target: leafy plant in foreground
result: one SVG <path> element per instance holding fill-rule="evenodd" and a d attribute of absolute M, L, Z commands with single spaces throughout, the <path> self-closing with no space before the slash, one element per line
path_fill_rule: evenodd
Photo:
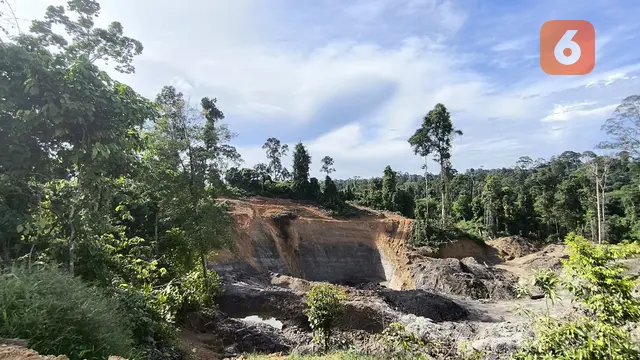
<path fill-rule="evenodd" d="M 640 312 L 640 300 L 632 293 L 636 283 L 631 276 L 624 274 L 626 268 L 618 261 L 622 258 L 638 254 L 638 245 L 593 245 L 582 237 L 571 233 L 566 239 L 570 257 L 562 263 L 570 276 L 563 284 L 587 310 L 587 315 L 566 320 L 551 318 L 548 314 L 535 320 L 535 338 L 528 342 L 514 354 L 513 358 L 517 360 L 560 359 L 570 360 L 575 359 L 603 359 L 628 360 L 640 358 L 640 350 L 632 341 L 627 325 L 638 320 Z M 554 297 L 557 280 L 555 276 L 548 273 L 541 273 L 536 279 L 536 283 L 545 293 L 545 297 Z"/>
<path fill-rule="evenodd" d="M 344 305 L 343 303 L 346 299 L 346 294 L 338 287 L 328 284 L 315 284 L 305 298 L 305 302 L 308 308 L 305 312 L 308 318 L 311 328 L 320 335 L 323 343 L 325 352 L 329 350 L 332 332 L 344 311 Z"/>
<path fill-rule="evenodd" d="M 89 286 L 78 278 L 54 268 L 28 270 L 16 268 L 0 275 L 0 337 L 25 339 L 30 347 L 42 354 L 66 355 L 71 359 L 105 359 L 112 354 L 132 359 L 136 355 L 133 336 L 125 313 L 121 310 L 118 302 L 108 297 L 101 289 Z"/>

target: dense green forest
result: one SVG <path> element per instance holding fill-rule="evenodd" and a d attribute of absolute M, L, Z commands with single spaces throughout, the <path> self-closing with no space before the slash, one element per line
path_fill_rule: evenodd
<path fill-rule="evenodd" d="M 327 155 L 317 164 L 302 143 L 295 144 L 291 168 L 281 162 L 290 149 L 273 136 L 265 141 L 266 163 L 243 169 L 241 157 L 231 142 L 235 138 L 215 97 L 205 97 L 194 105 L 173 87 L 165 86 L 153 100 L 145 98 L 125 84 L 111 78 L 99 65 L 107 63 L 121 73 L 134 73 L 133 59 L 144 50 L 141 43 L 124 35 L 122 24 L 113 21 L 107 28 L 94 27 L 101 6 L 93 0 L 70 0 L 66 6 L 49 6 L 44 20 L 34 21 L 28 30 L 0 39 L 0 265 L 12 275 L 0 278 L 0 337 L 25 338 L 39 351 L 68 354 L 74 359 L 119 355 L 135 358 L 179 358 L 175 345 L 177 324 L 186 313 L 209 305 L 220 286 L 216 274 L 207 270 L 207 254 L 233 244 L 234 228 L 223 197 L 258 195 L 315 201 L 341 217 L 359 213 L 356 205 L 397 212 L 417 219 L 413 234 L 416 245 L 462 233 L 480 237 L 519 234 L 542 241 L 558 240 L 572 230 L 600 243 L 639 239 L 640 165 L 636 159 L 640 148 L 640 96 L 625 98 L 613 117 L 605 123 L 604 130 L 613 140 L 600 146 L 618 152 L 613 156 L 567 152 L 546 161 L 523 157 L 513 168 L 456 172 L 451 166 L 451 146 L 455 136 L 461 136 L 444 105 L 438 103 L 408 141 L 418 157 L 433 156 L 443 171 L 438 175 L 410 175 L 385 167 L 380 178 L 332 180 L 330 175 L 338 165 Z M 312 164 L 327 174 L 323 182 L 308 175 Z M 11 14 L 0 14 L 5 24 L 11 24 Z"/>

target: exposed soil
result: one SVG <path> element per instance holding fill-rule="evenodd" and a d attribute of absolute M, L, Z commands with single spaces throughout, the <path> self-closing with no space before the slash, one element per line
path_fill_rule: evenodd
<path fill-rule="evenodd" d="M 0 360 L 65 360 L 69 359 L 65 356 L 52 356 L 40 355 L 35 351 L 27 348 L 23 346 L 11 344 L 0 344 Z"/>
<path fill-rule="evenodd" d="M 520 236 L 512 236 L 508 237 L 503 237 L 486 241 L 486 244 L 490 247 L 496 250 L 500 258 L 507 261 L 522 257 L 536 252 L 540 250 L 539 246 L 533 242 Z"/>
<path fill-rule="evenodd" d="M 407 245 L 413 221 L 390 213 L 362 211 L 364 215 L 350 219 L 336 218 L 309 203 L 261 198 L 247 200 L 229 200 L 240 233 L 236 249 L 218 254 L 210 259 L 212 265 L 223 277 L 224 293 L 219 300 L 219 313 L 207 315 L 189 327 L 188 341 L 204 342 L 202 353 L 232 356 L 246 352 L 273 353 L 309 353 L 313 351 L 312 335 L 305 314 L 304 296 L 317 281 L 331 282 L 343 288 L 348 296 L 345 315 L 339 324 L 340 336 L 349 341 L 357 352 L 376 355 L 381 353 L 381 333 L 391 322 L 401 322 L 411 331 L 426 340 L 434 340 L 451 347 L 464 343 L 485 352 L 485 359 L 503 359 L 530 335 L 530 320 L 517 310 L 524 308 L 536 312 L 546 311 L 546 301 L 532 298 L 516 299 L 516 285 L 530 280 L 537 269 L 544 268 L 558 269 L 565 254 L 563 245 L 552 245 L 541 249 L 522 237 L 501 238 L 482 243 L 467 239 L 446 243 L 435 249 L 410 249 Z M 265 324 L 249 324 L 239 319 L 250 315 L 273 318 L 283 323 L 281 330 Z M 562 299 L 550 308 L 552 314 L 563 315 L 574 311 L 569 298 L 561 294 Z M 215 338 L 204 335 L 215 332 Z"/>

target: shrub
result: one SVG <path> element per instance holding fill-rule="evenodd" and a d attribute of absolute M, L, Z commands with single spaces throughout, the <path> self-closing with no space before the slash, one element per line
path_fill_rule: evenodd
<path fill-rule="evenodd" d="M 42 354 L 66 355 L 72 359 L 104 359 L 111 355 L 130 357 L 135 356 L 133 336 L 125 315 L 120 309 L 116 300 L 108 298 L 100 289 L 88 286 L 79 279 L 54 268 L 28 270 L 15 268 L 10 272 L 2 274 L 0 281 L 0 337 L 25 339 L 30 347 Z"/>
<path fill-rule="evenodd" d="M 331 336 L 334 327 L 343 314 L 344 310 L 344 300 L 346 300 L 346 294 L 338 287 L 327 284 L 315 284 L 305 298 L 305 302 L 308 308 L 305 312 L 308 317 L 311 328 L 320 335 L 322 341 L 324 345 L 325 352 L 329 350 L 330 346 Z"/>
<path fill-rule="evenodd" d="M 410 245 L 417 247 L 424 246 L 433 247 L 437 247 L 442 244 L 461 239 L 470 239 L 484 246 L 484 241 L 480 237 L 475 235 L 455 226 L 443 226 L 438 221 L 429 219 L 427 220 L 421 220 L 419 219 L 414 221 L 410 241 Z"/>
<path fill-rule="evenodd" d="M 158 298 L 149 293 L 130 286 L 123 285 L 116 288 L 112 288 L 112 294 L 119 302 L 126 315 L 131 327 L 135 343 L 140 350 L 141 355 L 147 360 L 158 359 L 178 358 L 178 351 L 175 345 L 177 330 L 174 324 L 170 321 L 174 316 L 170 314 L 166 305 L 162 304 Z"/>
<path fill-rule="evenodd" d="M 574 296 L 576 300 L 587 310 L 586 315 L 576 319 L 560 320 L 545 316 L 537 318 L 535 322 L 535 337 L 515 353 L 513 358 L 517 360 L 555 359 L 603 359 L 629 360 L 640 358 L 640 350 L 632 341 L 626 324 L 640 320 L 640 300 L 633 293 L 636 284 L 633 278 L 625 274 L 626 268 L 617 260 L 640 253 L 640 248 L 637 244 L 625 245 L 593 245 L 582 237 L 570 233 L 566 239 L 570 257 L 562 262 L 568 273 L 568 280 L 562 283 Z M 545 291 L 545 297 L 553 298 L 558 280 L 548 272 L 536 275 L 536 285 Z"/>
<path fill-rule="evenodd" d="M 394 359 L 428 359 L 424 352 L 425 343 L 416 335 L 406 330 L 403 324 L 395 322 L 389 325 L 383 332 L 383 341 L 387 349 L 387 350 Z"/>

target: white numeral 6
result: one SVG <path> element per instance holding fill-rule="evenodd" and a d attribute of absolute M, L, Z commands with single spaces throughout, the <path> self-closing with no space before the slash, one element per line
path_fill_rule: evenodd
<path fill-rule="evenodd" d="M 567 30 L 560 40 L 558 42 L 555 47 L 554 52 L 555 59 L 560 63 L 564 65 L 571 65 L 576 63 L 580 59 L 581 53 L 581 49 L 578 43 L 571 39 L 577 34 L 578 30 Z M 571 50 L 571 54 L 567 57 L 564 52 L 565 48 Z"/>

